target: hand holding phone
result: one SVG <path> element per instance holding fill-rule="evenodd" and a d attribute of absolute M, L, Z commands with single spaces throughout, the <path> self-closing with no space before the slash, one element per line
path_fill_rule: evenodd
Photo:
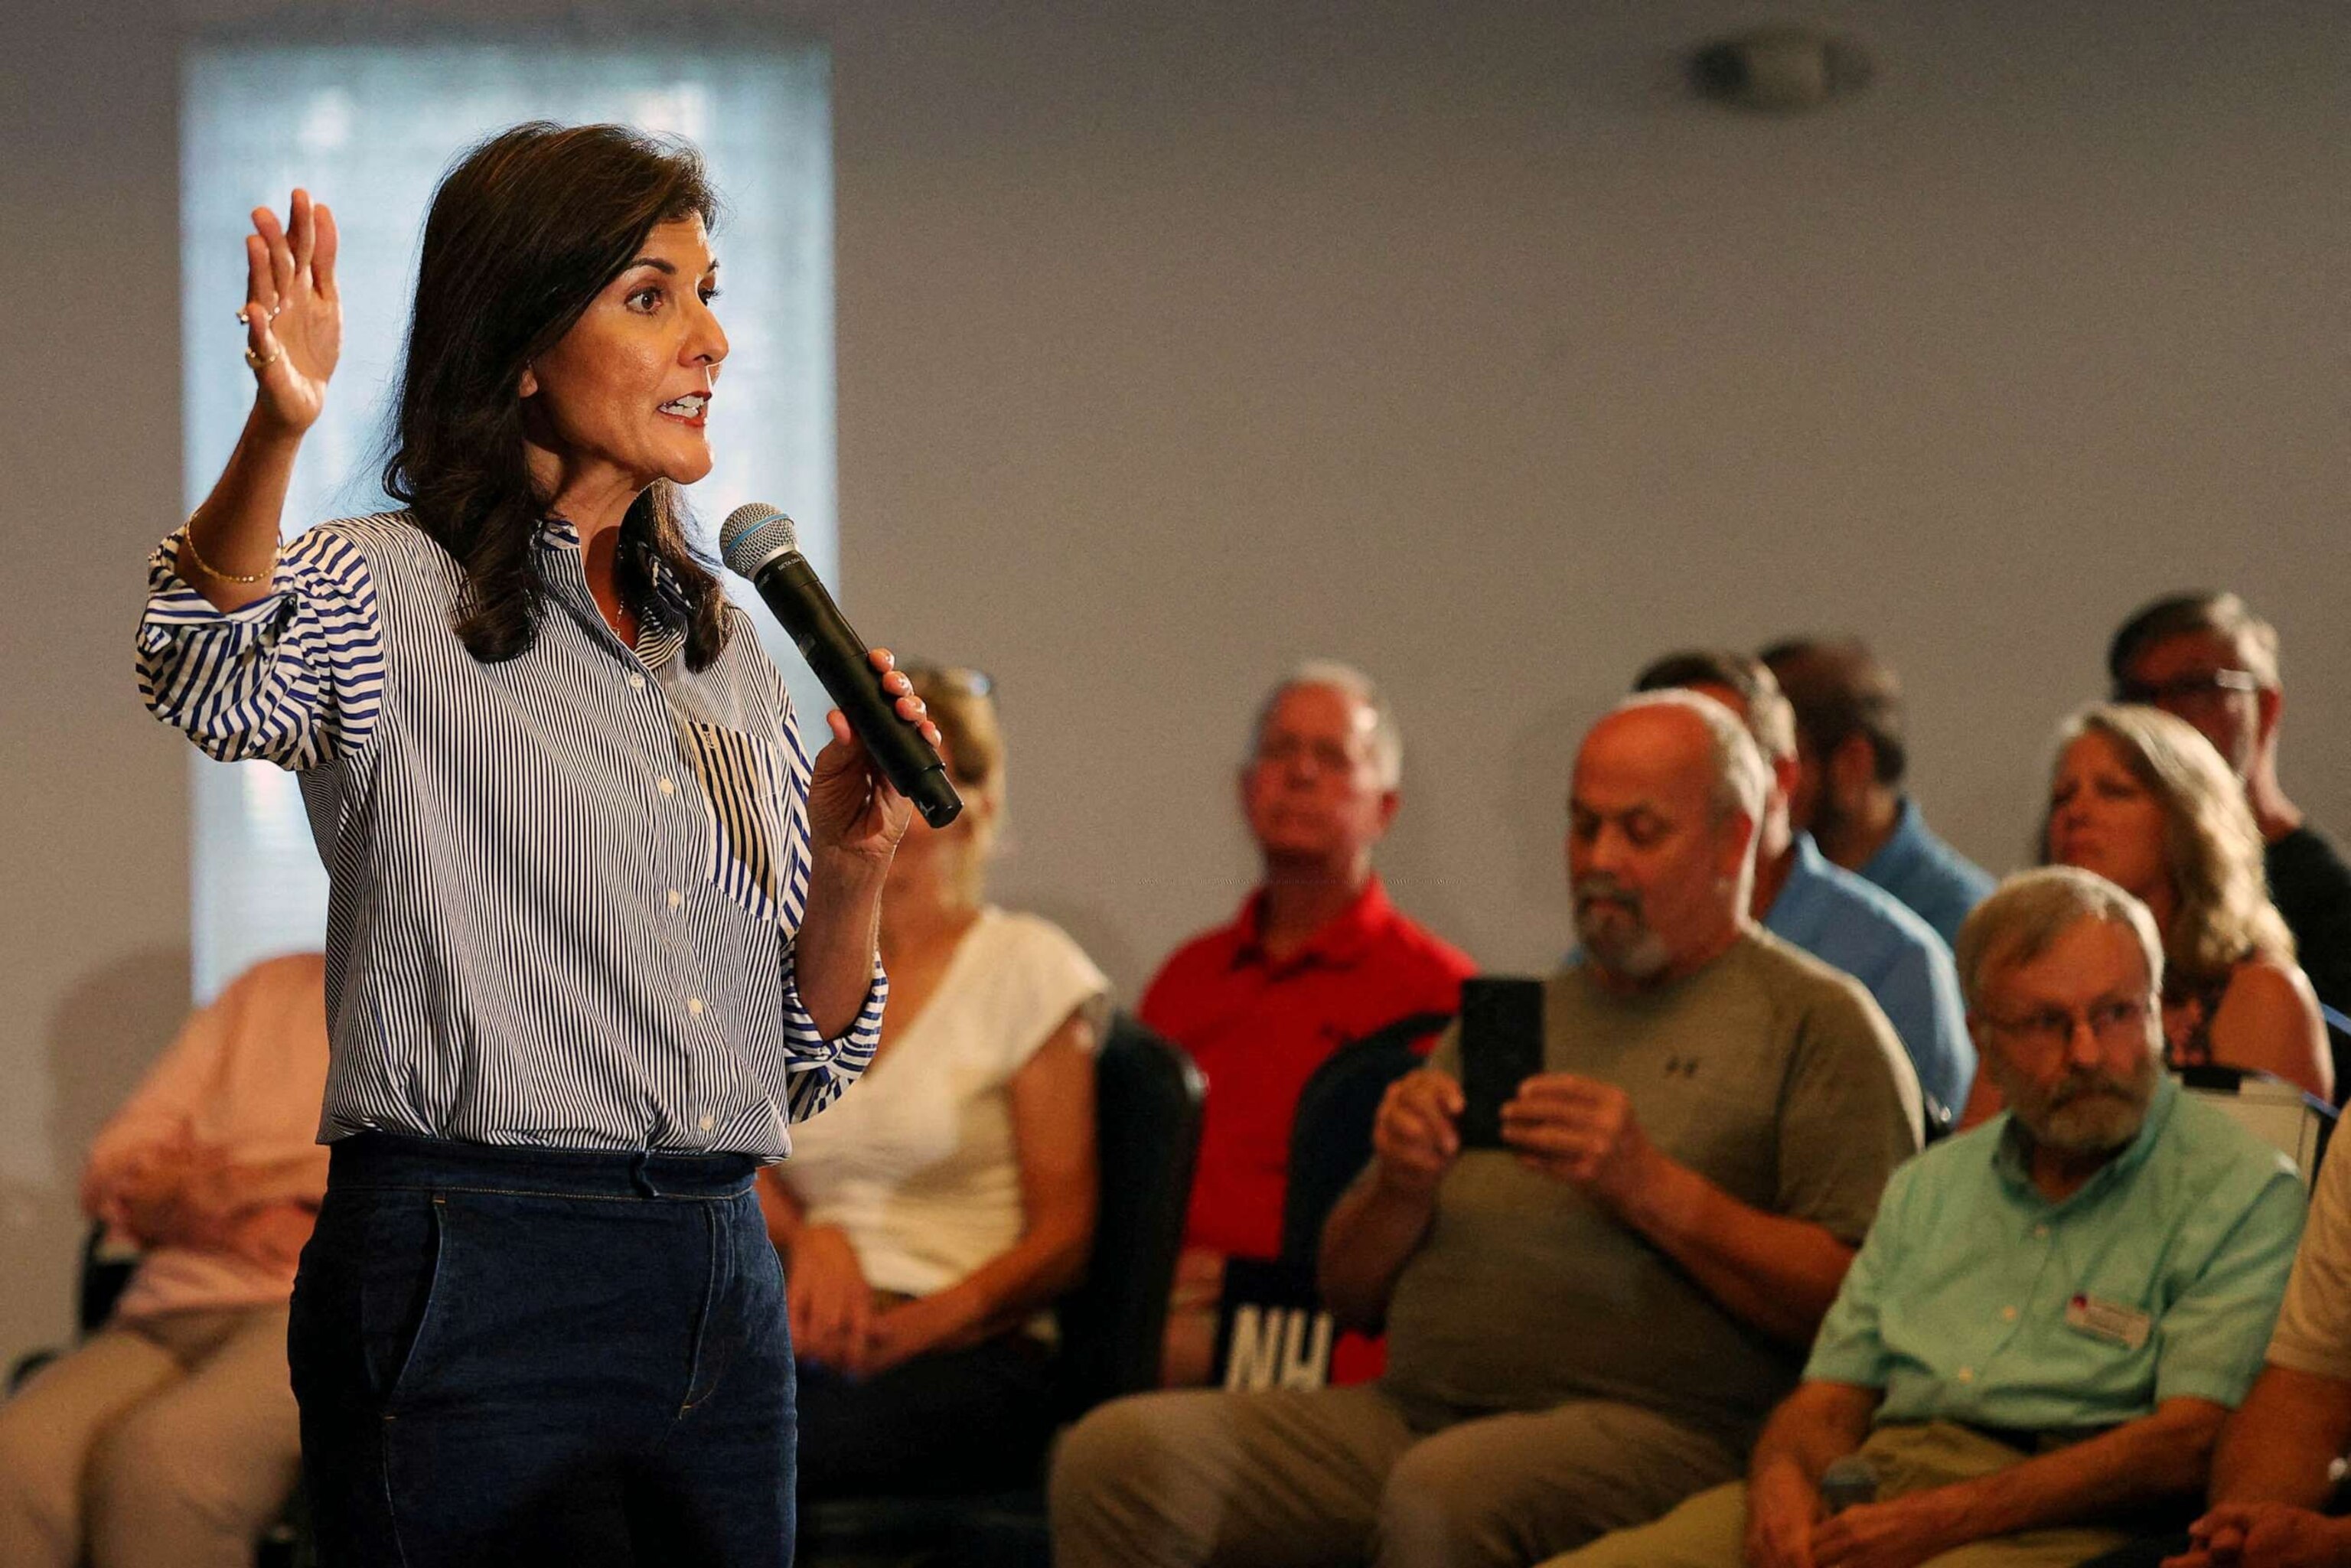
<path fill-rule="evenodd" d="M 1403 1075 L 1388 1086 L 1374 1120 L 1373 1150 L 1382 1185 L 1394 1191 L 1423 1196 L 1432 1194 L 1461 1150 L 1458 1124 L 1462 1106 L 1461 1088 L 1444 1073 L 1425 1068 Z"/>

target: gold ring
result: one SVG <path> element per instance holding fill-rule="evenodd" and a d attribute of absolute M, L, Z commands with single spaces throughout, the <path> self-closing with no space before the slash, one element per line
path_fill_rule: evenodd
<path fill-rule="evenodd" d="M 250 368 L 258 371 L 274 362 L 282 356 L 282 349 L 274 350 L 266 356 L 258 355 L 248 347 L 244 353 L 245 360 Z"/>

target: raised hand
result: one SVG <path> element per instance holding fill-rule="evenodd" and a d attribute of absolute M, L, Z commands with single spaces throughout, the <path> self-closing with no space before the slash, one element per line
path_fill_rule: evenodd
<path fill-rule="evenodd" d="M 322 413 L 326 387 L 340 357 L 342 316 L 334 275 L 338 235 L 331 212 L 298 187 L 292 192 L 286 225 L 266 206 L 253 213 L 254 233 L 246 238 L 249 279 L 246 302 L 238 313 L 247 329 L 246 359 L 257 379 L 256 413 L 283 431 L 296 435 L 308 429 Z"/>
<path fill-rule="evenodd" d="M 1460 1152 L 1458 1120 L 1463 1109 L 1463 1095 L 1456 1082 L 1442 1072 L 1424 1068 L 1395 1080 L 1384 1095 L 1374 1123 L 1373 1145 L 1380 1182 L 1393 1191 L 1424 1196 L 1434 1191 Z"/>

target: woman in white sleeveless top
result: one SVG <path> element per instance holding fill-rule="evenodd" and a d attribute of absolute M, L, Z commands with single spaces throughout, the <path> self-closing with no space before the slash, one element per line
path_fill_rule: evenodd
<path fill-rule="evenodd" d="M 942 735 L 940 748 L 967 807 L 946 831 L 913 826 L 887 877 L 880 943 L 893 992 L 879 1050 L 857 1092 L 794 1129 L 792 1156 L 761 1183 L 771 1231 L 785 1257 L 793 1343 L 798 1356 L 802 1497 L 979 1490 L 1032 1482 L 1051 1429 L 1049 1305 L 1082 1273 L 1092 1242 L 1096 1189 L 1092 1057 L 1108 1011 L 1108 982 L 1075 943 L 1051 923 L 984 903 L 984 880 L 1004 804 L 1003 743 L 987 678 L 970 671 L 909 670 Z"/>

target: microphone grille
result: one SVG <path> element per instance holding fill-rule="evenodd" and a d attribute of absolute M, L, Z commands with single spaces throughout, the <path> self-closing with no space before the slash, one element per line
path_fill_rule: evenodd
<path fill-rule="evenodd" d="M 776 507 L 761 501 L 740 506 L 726 517 L 720 529 L 720 552 L 727 567 L 740 576 L 750 577 L 778 555 L 797 550 L 796 528 L 790 518 Z"/>

